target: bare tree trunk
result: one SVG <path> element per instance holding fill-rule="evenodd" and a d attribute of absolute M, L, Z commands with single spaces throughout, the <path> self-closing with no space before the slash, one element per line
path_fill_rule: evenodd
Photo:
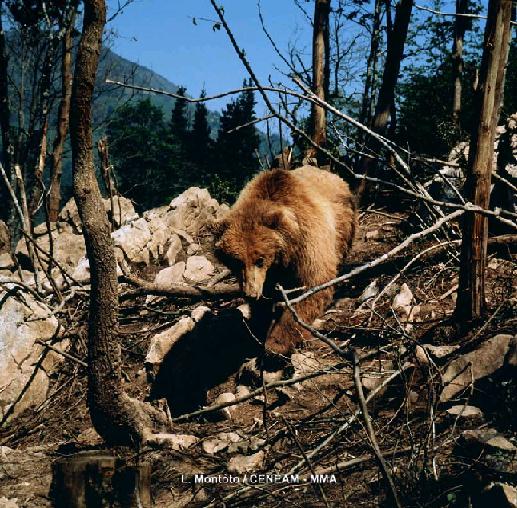
<path fill-rule="evenodd" d="M 330 57 L 329 44 L 329 20 L 331 0 L 315 0 L 312 58 L 313 60 L 313 92 L 323 100 L 327 100 L 329 84 L 329 76 L 330 68 L 329 61 Z M 319 146 L 325 147 L 327 139 L 327 122 L 326 111 L 323 107 L 313 104 L 311 112 L 312 122 L 312 139 Z M 306 150 L 306 159 L 316 158 L 318 154 L 316 148 L 312 146 Z"/>
<path fill-rule="evenodd" d="M 454 39 L 452 53 L 453 75 L 454 87 L 452 113 L 452 120 L 455 127 L 458 131 L 460 129 L 461 113 L 462 79 L 464 62 L 463 61 L 463 48 L 464 38 L 467 26 L 467 20 L 464 16 L 455 16 Z M 456 0 L 456 14 L 466 13 L 468 6 L 468 0 Z"/>
<path fill-rule="evenodd" d="M 373 91 L 375 80 L 376 65 L 378 60 L 381 30 L 381 12 L 382 0 L 375 0 L 374 14 L 372 28 L 372 32 L 370 42 L 370 51 L 368 56 L 365 83 L 362 100 L 361 111 L 359 119 L 362 124 L 369 125 L 371 120 L 372 111 Z M 389 3 L 386 9 L 390 8 Z M 388 26 L 388 32 L 390 29 Z"/>
<path fill-rule="evenodd" d="M 96 430 L 107 442 L 125 444 L 140 443 L 147 434 L 150 423 L 140 406 L 124 392 L 121 382 L 121 351 L 117 335 L 117 313 L 118 307 L 116 263 L 110 225 L 103 204 L 95 172 L 93 159 L 92 122 L 91 105 L 106 14 L 105 0 L 85 0 L 82 34 L 78 50 L 72 92 L 70 119 L 70 131 L 72 151 L 74 194 L 82 222 L 91 274 L 91 286 L 88 327 L 88 404 L 92 422 Z"/>
<path fill-rule="evenodd" d="M 396 7 L 396 12 L 392 30 L 388 35 L 387 46 L 387 53 L 379 95 L 372 124 L 373 129 L 378 133 L 384 133 L 386 129 L 390 116 L 390 109 L 395 97 L 395 90 L 398 80 L 401 62 L 403 58 L 405 45 L 413 4 L 413 0 L 400 0 Z"/>
<path fill-rule="evenodd" d="M 475 100 L 478 120 L 471 136 L 467 174 L 465 189 L 467 201 L 486 209 L 489 203 L 495 132 L 499 116 L 502 91 L 504 86 L 504 74 L 508 57 L 511 28 L 510 23 L 512 7 L 512 0 L 489 0 L 488 17 L 485 31 L 483 55 L 480 69 L 479 82 Z M 461 329 L 465 330 L 470 322 L 481 317 L 485 308 L 485 277 L 488 231 L 488 222 L 486 217 L 479 214 L 469 213 L 465 215 L 461 250 L 458 295 L 455 315 Z"/>
<path fill-rule="evenodd" d="M 396 13 L 392 28 L 387 35 L 387 50 L 382 81 L 375 110 L 375 114 L 371 124 L 372 129 L 379 134 L 385 134 L 395 99 L 395 90 L 398 80 L 401 62 L 404 55 L 404 49 L 408 31 L 414 0 L 400 0 L 396 7 Z M 362 175 L 369 175 L 375 162 L 375 158 L 364 156 L 360 163 L 360 170 Z M 363 179 L 357 191 L 359 196 L 365 195 L 366 181 Z"/>
<path fill-rule="evenodd" d="M 62 97 L 59 106 L 57 131 L 53 145 L 49 202 L 49 221 L 56 222 L 60 209 L 61 191 L 62 159 L 64 146 L 68 130 L 70 103 L 72 88 L 72 34 L 74 29 L 77 4 L 74 2 L 70 9 L 66 30 L 62 43 L 61 68 L 61 85 Z"/>
<path fill-rule="evenodd" d="M 2 163 L 6 173 L 11 182 L 12 187 L 14 183 L 12 164 L 12 152 L 13 148 L 10 130 L 11 126 L 10 117 L 10 113 L 8 81 L 8 58 L 6 49 L 5 34 L 2 21 L 3 11 L 3 0 L 0 0 L 0 126 L 2 133 Z M 0 218 L 10 222 L 10 207 L 6 205 L 10 202 L 7 188 L 1 180 L 0 183 L 0 197 L 5 205 L 0 209 Z"/>

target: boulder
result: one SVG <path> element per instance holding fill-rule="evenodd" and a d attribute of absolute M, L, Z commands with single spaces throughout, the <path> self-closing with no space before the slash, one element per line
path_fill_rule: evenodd
<path fill-rule="evenodd" d="M 481 494 L 481 506 L 489 506 L 501 508 L 517 508 L 517 489 L 514 485 L 498 482 L 491 482 L 483 491 Z"/>
<path fill-rule="evenodd" d="M 187 279 L 194 282 L 202 282 L 208 280 L 214 272 L 214 267 L 212 263 L 204 256 L 192 256 L 187 259 L 185 271 L 183 275 Z"/>
<path fill-rule="evenodd" d="M 11 256 L 9 252 L 5 252 L 1 254 L 0 255 L 0 269 L 4 270 L 14 268 L 14 264 Z"/>
<path fill-rule="evenodd" d="M 440 397 L 440 402 L 446 402 L 465 389 L 470 386 L 472 382 L 490 375 L 503 366 L 505 361 L 512 362 L 515 352 L 515 339 L 512 335 L 504 334 L 499 334 L 486 341 L 479 347 L 473 351 L 462 356 L 452 361 L 448 366 L 442 377 L 442 382 L 444 387 Z"/>
<path fill-rule="evenodd" d="M 214 400 L 213 405 L 217 405 L 232 402 L 234 402 L 236 398 L 235 394 L 228 392 L 224 392 L 226 393 L 222 393 Z M 229 406 L 231 407 L 226 407 L 218 411 L 217 411 L 216 415 L 224 419 L 231 419 L 231 413 L 235 408 L 235 406 Z"/>
<path fill-rule="evenodd" d="M 171 327 L 153 336 L 150 341 L 150 345 L 145 360 L 146 368 L 152 370 L 161 364 L 165 356 L 176 342 L 184 335 L 193 329 L 195 324 L 194 320 L 189 317 L 184 317 Z"/>
<path fill-rule="evenodd" d="M 257 472 L 263 467 L 265 455 L 263 451 L 260 451 L 256 453 L 251 455 L 237 455 L 231 458 L 228 464 L 228 470 L 230 473 L 243 474 L 249 472 Z"/>
<path fill-rule="evenodd" d="M 165 254 L 165 257 L 169 265 L 169 266 L 173 266 L 176 262 L 178 255 L 182 250 L 183 246 L 182 245 L 181 239 L 178 234 L 173 233 L 169 240 L 169 245 L 167 250 Z"/>
<path fill-rule="evenodd" d="M 148 265 L 150 261 L 150 253 L 148 245 L 151 239 L 151 232 L 148 223 L 144 218 L 141 218 L 123 226 L 112 233 L 116 249 L 117 259 L 137 264 L 143 264 Z"/>
<path fill-rule="evenodd" d="M 217 434 L 209 439 L 203 441 L 202 446 L 203 450 L 208 454 L 213 455 L 228 448 L 231 443 L 235 443 L 241 441 L 242 438 L 237 433 L 233 432 L 223 432 Z"/>
<path fill-rule="evenodd" d="M 116 229 L 138 218 L 138 214 L 136 213 L 132 203 L 129 199 L 121 196 L 114 196 L 113 201 L 113 206 L 114 210 L 112 213 L 112 201 L 108 198 L 103 199 L 103 204 L 106 212 L 109 218 L 113 215 L 113 221 Z M 78 234 L 82 234 L 82 224 L 74 198 L 71 198 L 62 209 L 58 217 L 57 225 L 58 231 L 68 231 Z"/>
<path fill-rule="evenodd" d="M 184 283 L 183 275 L 184 275 L 186 263 L 182 261 L 172 266 L 163 269 L 159 271 L 156 275 L 155 279 L 155 283 L 161 285 L 170 285 Z"/>
<path fill-rule="evenodd" d="M 56 318 L 50 315 L 50 308 L 35 299 L 32 295 L 20 292 L 7 296 L 4 289 L 0 294 L 0 300 L 5 300 L 0 310 L 0 363 L 0 419 L 16 400 L 33 373 L 35 365 L 46 348 L 37 342 L 52 339 L 57 329 L 58 323 Z M 25 409 L 29 407 L 38 405 L 45 401 L 49 385 L 49 380 L 47 375 L 62 358 L 56 352 L 48 351 L 44 361 L 21 400 L 15 405 L 13 415 L 17 415 Z M 53 345 L 64 350 L 66 343 Z M 5 290 L 14 288 L 6 285 Z"/>
<path fill-rule="evenodd" d="M 56 261 L 66 269 L 73 270 L 77 265 L 80 259 L 86 255 L 86 250 L 83 236 L 80 234 L 75 234 L 69 231 L 59 232 L 55 230 L 52 234 L 53 250 L 53 256 Z M 42 235 L 36 239 L 37 245 L 46 253 L 50 253 L 50 240 L 48 235 Z M 22 238 L 18 243 L 15 251 L 16 255 L 28 258 L 27 244 Z M 39 256 L 45 269 L 47 265 L 46 260 L 46 256 Z"/>

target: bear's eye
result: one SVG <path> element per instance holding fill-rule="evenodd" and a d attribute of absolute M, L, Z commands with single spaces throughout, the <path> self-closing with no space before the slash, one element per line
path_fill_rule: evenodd
<path fill-rule="evenodd" d="M 255 266 L 259 268 L 262 268 L 264 265 L 264 258 L 258 258 L 255 262 Z"/>

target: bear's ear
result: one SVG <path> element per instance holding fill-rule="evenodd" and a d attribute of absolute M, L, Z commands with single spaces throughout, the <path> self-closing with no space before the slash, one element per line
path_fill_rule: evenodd
<path fill-rule="evenodd" d="M 222 236 L 224 232 L 228 229 L 230 223 L 228 219 L 229 218 L 225 218 L 213 220 L 207 224 L 207 229 L 216 237 Z"/>
<path fill-rule="evenodd" d="M 290 232 L 295 232 L 299 230 L 299 225 L 296 216 L 293 211 L 287 208 L 281 208 L 271 211 L 264 219 L 264 225 L 269 228 L 275 230 L 280 230 L 278 229 L 286 230 Z"/>

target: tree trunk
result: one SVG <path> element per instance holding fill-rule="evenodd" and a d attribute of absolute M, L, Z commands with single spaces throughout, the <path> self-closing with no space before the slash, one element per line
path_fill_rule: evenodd
<path fill-rule="evenodd" d="M 118 308 L 116 263 L 110 226 L 96 178 L 93 159 L 92 120 L 91 105 L 106 14 L 105 0 L 85 0 L 82 34 L 78 50 L 72 92 L 70 119 L 70 130 L 72 154 L 74 194 L 82 222 L 91 274 L 91 287 L 88 326 L 88 404 L 92 423 L 99 434 L 108 442 L 114 444 L 138 444 L 146 437 L 150 422 L 136 401 L 130 399 L 123 389 L 121 382 L 121 351 L 117 333 L 117 312 Z"/>
<path fill-rule="evenodd" d="M 56 136 L 53 145 L 49 202 L 49 220 L 53 222 L 57 221 L 60 208 L 61 192 L 62 158 L 64 146 L 68 130 L 70 103 L 72 88 L 72 35 L 75 24 L 75 19 L 77 6 L 74 2 L 70 9 L 66 30 L 62 43 L 61 68 L 61 85 L 62 97 L 59 105 Z"/>
<path fill-rule="evenodd" d="M 452 53 L 453 76 L 454 88 L 453 96 L 452 117 L 453 123 L 456 129 L 460 130 L 461 112 L 462 86 L 463 64 L 463 48 L 464 38 L 467 26 L 467 19 L 462 16 L 455 16 L 454 39 Z M 456 0 L 456 14 L 466 13 L 468 6 L 468 0 Z"/>
<path fill-rule="evenodd" d="M 329 64 L 330 55 L 329 48 L 329 20 L 331 0 L 315 0 L 312 58 L 313 72 L 313 92 L 320 98 L 326 101 L 328 96 L 329 78 L 330 67 Z M 313 104 L 311 109 L 312 127 L 312 139 L 318 146 L 325 147 L 327 139 L 327 122 L 326 111 L 323 107 Z M 306 159 L 312 159 L 317 157 L 319 151 L 312 146 L 306 150 Z"/>
<path fill-rule="evenodd" d="M 384 134 L 386 130 L 395 98 L 395 90 L 398 80 L 401 62 L 403 58 L 405 46 L 413 4 L 413 0 L 400 0 L 396 7 L 396 12 L 392 29 L 387 36 L 387 51 L 382 80 L 374 116 L 371 125 L 372 130 L 380 134 Z M 366 156 L 361 159 L 360 166 L 361 175 L 369 176 L 372 168 L 375 163 L 375 159 L 371 157 Z M 366 192 L 366 180 L 363 179 L 358 189 L 358 194 L 361 198 Z"/>
<path fill-rule="evenodd" d="M 488 16 L 485 32 L 482 61 L 480 69 L 479 84 L 475 99 L 476 115 L 477 120 L 471 137 L 465 191 L 466 199 L 475 205 L 488 209 L 489 203 L 495 132 L 499 116 L 502 91 L 504 86 L 504 72 L 508 57 L 511 28 L 510 23 L 512 7 L 512 0 L 489 0 Z M 482 317 L 485 307 L 485 275 L 487 248 L 488 226 L 487 218 L 479 214 L 467 213 L 464 217 L 460 264 L 458 295 L 455 315 L 461 330 L 465 330 L 470 322 Z"/>
<path fill-rule="evenodd" d="M 9 90 L 8 87 L 8 58 L 6 48 L 5 34 L 2 21 L 3 11 L 3 1 L 0 0 L 0 125 L 2 137 L 2 163 L 6 173 L 12 185 L 14 184 L 12 165 L 12 149 L 13 149 L 10 130 L 11 125 L 10 120 Z M 7 187 L 0 179 L 0 201 L 5 204 L 0 210 L 0 219 L 9 222 L 11 217 L 10 216 L 9 195 Z"/>
<path fill-rule="evenodd" d="M 396 12 L 392 30 L 388 36 L 387 45 L 387 53 L 379 95 L 372 124 L 373 129 L 378 133 L 384 134 L 390 117 L 390 109 L 395 97 L 395 90 L 397 83 L 404 51 L 413 4 L 413 0 L 400 0 L 396 7 Z"/>
<path fill-rule="evenodd" d="M 365 83 L 362 100 L 361 111 L 359 121 L 365 125 L 369 125 L 371 120 L 373 95 L 376 69 L 379 53 L 379 49 L 381 29 L 381 12 L 382 0 L 375 0 L 374 15 L 372 27 L 372 33 L 370 41 L 370 51 L 368 56 Z M 389 10 L 389 4 L 387 8 Z"/>

